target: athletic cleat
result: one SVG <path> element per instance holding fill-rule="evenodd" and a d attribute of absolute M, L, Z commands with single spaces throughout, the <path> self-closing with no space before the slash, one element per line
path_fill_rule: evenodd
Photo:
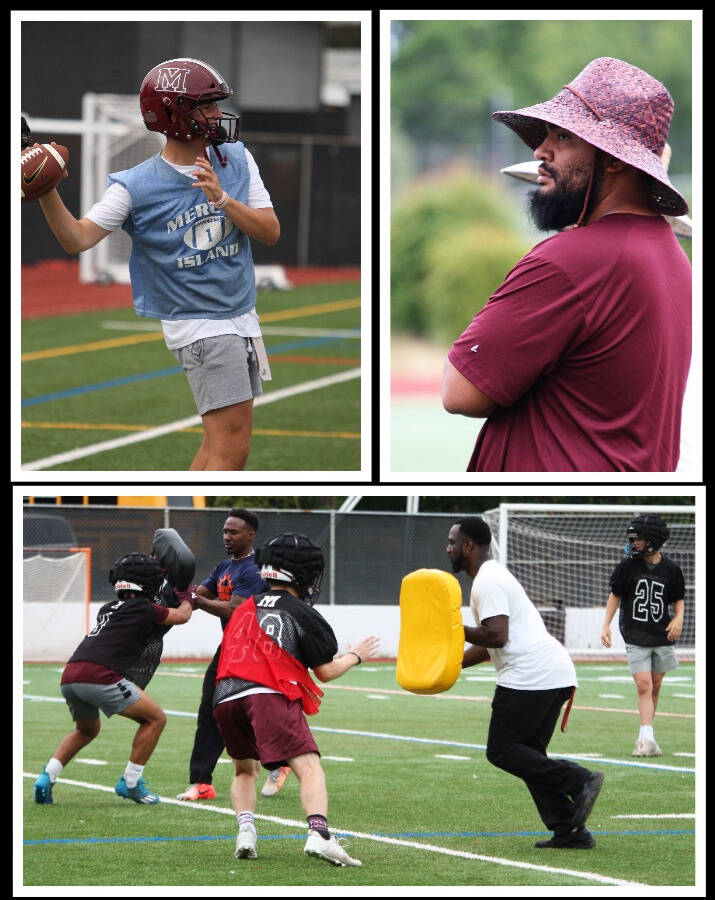
<path fill-rule="evenodd" d="M 661 756 L 662 752 L 655 740 L 641 739 L 637 740 L 633 751 L 632 756 L 637 757 L 654 757 Z"/>
<path fill-rule="evenodd" d="M 148 790 L 143 782 L 143 778 L 139 778 L 136 786 L 132 788 L 127 786 L 124 775 L 122 775 L 117 783 L 115 787 L 115 792 L 121 797 L 132 800 L 138 804 L 152 805 L 160 802 L 160 797 L 156 794 Z"/>
<path fill-rule="evenodd" d="M 325 860 L 336 866 L 361 866 L 361 862 L 350 857 L 345 850 L 338 842 L 333 835 L 328 841 L 322 837 L 319 833 L 311 829 L 308 832 L 308 837 L 304 849 L 304 854 Z"/>
<path fill-rule="evenodd" d="M 216 793 L 212 784 L 206 783 L 194 783 L 189 785 L 185 791 L 177 795 L 176 799 L 180 800 L 189 801 L 208 800 L 216 798 Z"/>
<path fill-rule="evenodd" d="M 291 770 L 290 766 L 285 766 L 274 769 L 270 772 L 261 791 L 262 796 L 273 796 L 281 790 Z"/>
<path fill-rule="evenodd" d="M 43 771 L 36 781 L 34 787 L 34 798 L 36 803 L 41 804 L 53 804 L 52 793 L 53 784 L 47 772 L 43 769 Z"/>
<path fill-rule="evenodd" d="M 574 797 L 574 810 L 572 822 L 575 827 L 583 826 L 587 820 L 591 812 L 603 784 L 604 776 L 602 772 L 592 772 L 578 793 Z"/>
<path fill-rule="evenodd" d="M 234 857 L 238 859 L 253 859 L 257 858 L 257 835 L 255 829 L 251 827 L 245 826 L 240 828 L 237 837 Z"/>
<path fill-rule="evenodd" d="M 595 846 L 596 842 L 592 834 L 585 827 L 576 827 L 570 832 L 560 835 L 555 834 L 551 839 L 536 842 L 534 846 L 541 849 L 545 848 L 562 849 L 589 849 Z"/>

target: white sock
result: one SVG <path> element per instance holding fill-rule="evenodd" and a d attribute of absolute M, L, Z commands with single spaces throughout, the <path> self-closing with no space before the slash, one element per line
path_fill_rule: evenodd
<path fill-rule="evenodd" d="M 247 810 L 236 814 L 236 816 L 239 828 L 246 827 L 251 827 L 255 832 L 254 816 L 253 811 Z"/>
<path fill-rule="evenodd" d="M 639 735 L 639 740 L 645 740 L 654 741 L 654 735 L 653 726 L 641 725 Z"/>
<path fill-rule="evenodd" d="M 131 788 L 136 787 L 138 781 L 142 775 L 144 768 L 144 766 L 134 764 L 130 761 L 127 765 L 124 774 L 125 781 L 128 787 Z"/>
<path fill-rule="evenodd" d="M 56 782 L 63 768 L 63 764 L 53 756 L 44 768 L 50 778 L 51 782 Z"/>

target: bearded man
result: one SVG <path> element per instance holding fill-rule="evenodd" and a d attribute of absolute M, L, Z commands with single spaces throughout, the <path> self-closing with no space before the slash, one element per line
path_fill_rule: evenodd
<path fill-rule="evenodd" d="M 518 263 L 451 348 L 444 369 L 442 399 L 447 412 L 487 419 L 479 433 L 467 471 L 558 472 L 675 471 L 678 463 L 682 406 L 691 354 L 691 267 L 664 216 L 686 215 L 688 204 L 671 184 L 661 160 L 675 104 L 664 86 L 645 72 L 619 59 L 595 59 L 551 101 L 513 111 L 495 112 L 492 117 L 510 127 L 529 145 L 539 163 L 538 189 L 529 198 L 530 215 L 538 229 L 558 232 L 540 243 Z"/>

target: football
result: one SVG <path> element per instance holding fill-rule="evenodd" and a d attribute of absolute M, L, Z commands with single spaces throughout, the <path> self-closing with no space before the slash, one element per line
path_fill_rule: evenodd
<path fill-rule="evenodd" d="M 22 202 L 36 200 L 44 196 L 56 186 L 62 179 L 66 164 L 69 158 L 69 152 L 65 146 L 46 144 L 37 144 L 22 151 L 21 159 L 22 169 Z"/>

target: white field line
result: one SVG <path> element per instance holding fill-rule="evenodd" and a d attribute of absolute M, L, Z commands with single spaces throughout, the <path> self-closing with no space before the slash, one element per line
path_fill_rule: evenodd
<path fill-rule="evenodd" d="M 94 454 L 116 449 L 129 445 L 149 440 L 187 428 L 195 427 L 201 424 L 201 416 L 195 415 L 190 417 L 126 436 L 101 442 L 21 465 L 23 470 L 34 471 L 74 461 Z M 254 400 L 254 407 L 270 403 L 354 379 L 360 376 L 360 368 L 355 368 L 346 371 L 261 395 Z"/>
<path fill-rule="evenodd" d="M 527 863 L 520 861 L 456 850 L 436 845 L 349 830 L 331 826 L 332 830 L 339 834 L 361 839 L 414 849 L 425 852 L 484 862 L 491 864 L 571 877 L 609 885 L 647 887 L 646 884 L 608 877 L 598 873 L 586 872 L 564 868 Z M 190 809 L 210 812 L 230 816 L 235 822 L 235 813 L 233 809 L 210 805 L 198 806 L 174 799 L 161 796 L 161 802 Z M 304 831 L 306 822 L 254 813 L 256 819 Z M 114 788 L 81 781 L 59 778 L 58 783 L 110 793 L 114 793 Z M 36 779 L 39 773 L 31 773 L 23 772 L 23 777 Z"/>
<path fill-rule="evenodd" d="M 396 734 L 335 728 L 317 726 L 310 723 L 311 731 L 333 734 L 340 734 L 384 740 L 389 740 L 445 747 L 454 747 L 473 750 L 485 750 L 487 745 L 458 741 L 453 741 L 436 738 L 423 738 Z M 660 771 L 677 772 L 695 774 L 695 767 L 673 766 L 659 763 L 624 760 L 589 754 L 588 758 L 589 762 L 598 762 L 615 765 L 651 769 Z M 22 699 L 39 702 L 65 702 L 63 698 L 24 694 Z M 190 718 L 196 718 L 196 713 L 164 709 L 165 715 Z M 575 754 L 559 753 L 559 757 L 578 759 L 583 759 L 583 754 Z"/>

